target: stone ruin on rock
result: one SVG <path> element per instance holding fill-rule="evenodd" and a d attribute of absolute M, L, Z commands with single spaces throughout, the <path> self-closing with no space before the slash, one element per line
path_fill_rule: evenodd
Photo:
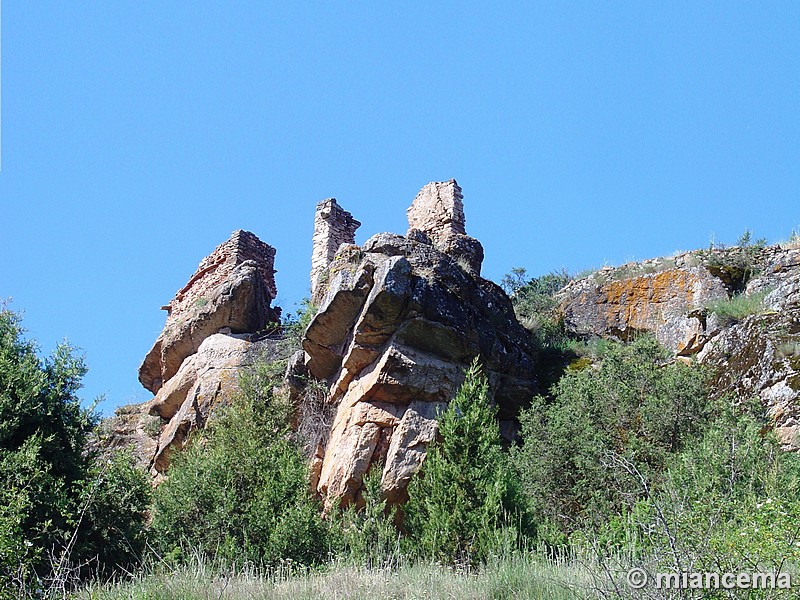
<path fill-rule="evenodd" d="M 466 235 L 461 191 L 454 180 L 426 185 L 408 211 L 410 229 L 408 235 L 378 234 L 359 247 L 346 240 L 322 271 L 316 262 L 312 268 L 312 280 L 325 282 L 319 310 L 305 332 L 302 351 L 292 359 L 288 380 L 302 387 L 303 376 L 323 381 L 329 390 L 328 402 L 337 410 L 328 436 L 317 447 L 312 462 L 312 484 L 329 508 L 336 504 L 360 503 L 363 477 L 371 469 L 380 468 L 383 494 L 392 503 L 404 501 L 406 486 L 423 461 L 428 444 L 437 437 L 437 414 L 446 406 L 463 380 L 464 369 L 476 356 L 483 364 L 491 383 L 503 430 L 511 437 L 517 412 L 537 391 L 534 369 L 536 352 L 529 334 L 516 320 L 509 298 L 497 285 L 479 276 L 484 251 L 478 241 Z M 322 255 L 316 246 L 331 247 L 315 236 L 315 256 Z M 319 204 L 317 222 L 325 219 L 318 214 L 330 208 L 326 203 Z"/>
<path fill-rule="evenodd" d="M 311 297 L 312 303 L 318 303 L 324 295 L 326 287 L 323 277 L 327 274 L 327 270 L 340 246 L 355 243 L 355 232 L 360 227 L 361 223 L 354 219 L 351 214 L 340 207 L 335 198 L 329 198 L 319 203 L 316 208 L 314 226 L 311 277 Z"/>
<path fill-rule="evenodd" d="M 484 256 L 482 247 L 479 241 L 466 235 L 462 190 L 454 179 L 444 182 L 434 182 L 427 185 L 420 191 L 407 211 L 409 226 L 407 237 L 415 240 L 419 235 L 419 241 L 429 241 L 435 248 L 461 262 L 462 266 L 472 275 L 479 276 Z"/>
<path fill-rule="evenodd" d="M 168 468 L 170 451 L 181 447 L 191 430 L 203 427 L 214 407 L 229 400 L 237 391 L 237 372 L 244 366 L 252 363 L 257 357 L 274 350 L 274 341 L 262 338 L 258 334 L 271 324 L 280 321 L 280 308 L 270 306 L 276 295 L 273 263 L 276 250 L 250 232 L 239 230 L 201 262 L 195 273 L 164 309 L 168 311 L 167 322 L 161 334 L 146 357 L 139 371 L 140 382 L 156 396 L 144 407 L 151 415 L 159 417 L 164 424 L 156 441 L 149 462 L 153 475 L 161 474 Z"/>
<path fill-rule="evenodd" d="M 330 508 L 336 501 L 360 503 L 363 476 L 372 468 L 381 468 L 383 492 L 391 502 L 402 502 L 410 478 L 420 467 L 428 445 L 437 435 L 437 417 L 455 393 L 471 360 L 479 356 L 489 376 L 504 432 L 511 437 L 517 412 L 537 391 L 534 372 L 535 351 L 528 332 L 517 323 L 509 298 L 497 285 L 479 276 L 484 251 L 478 241 L 466 235 L 461 192 L 455 180 L 425 186 L 409 210 L 409 235 L 378 234 L 359 247 L 353 243 L 359 223 L 332 198 L 317 205 L 311 276 L 313 295 L 321 307 L 304 334 L 303 350 L 293 357 L 287 374 L 288 389 L 297 392 L 315 378 L 326 386 L 328 407 L 337 414 L 312 453 L 312 485 Z M 278 322 L 280 310 L 270 305 L 276 295 L 273 262 L 276 251 L 249 232 L 238 231 L 210 255 L 168 305 L 167 323 L 140 368 L 140 382 L 156 396 L 143 406 L 127 407 L 116 421 L 115 443 L 131 443 L 147 454 L 146 461 L 157 481 L 169 466 L 170 453 L 182 447 L 191 430 L 204 427 L 215 406 L 237 393 L 237 373 L 260 357 L 277 358 L 277 341 L 257 334 L 270 323 Z M 144 432 L 152 428 L 154 418 L 160 425 L 157 438 Z"/>

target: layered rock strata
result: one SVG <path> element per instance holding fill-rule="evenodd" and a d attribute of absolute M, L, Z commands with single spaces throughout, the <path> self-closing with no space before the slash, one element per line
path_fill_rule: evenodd
<path fill-rule="evenodd" d="M 372 468 L 381 468 L 383 493 L 390 502 L 402 502 L 411 476 L 420 468 L 428 445 L 438 433 L 437 415 L 445 408 L 463 380 L 464 368 L 477 356 L 486 369 L 505 430 L 509 430 L 518 410 L 538 391 L 534 375 L 535 350 L 528 332 L 517 322 L 509 299 L 496 284 L 478 277 L 473 270 L 439 249 L 454 236 L 464 236 L 460 191 L 454 181 L 427 185 L 408 214 L 421 215 L 419 198 L 432 198 L 432 190 L 449 190 L 450 213 L 458 217 L 440 226 L 413 219 L 410 235 L 378 234 L 361 246 L 343 245 L 328 268 L 328 290 L 315 317 L 304 334 L 302 369 L 329 386 L 329 401 L 338 407 L 326 447 L 317 450 L 312 479 L 328 506 L 360 502 L 363 476 Z"/>

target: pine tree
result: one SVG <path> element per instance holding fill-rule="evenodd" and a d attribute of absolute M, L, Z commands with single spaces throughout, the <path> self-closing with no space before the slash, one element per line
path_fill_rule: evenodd
<path fill-rule="evenodd" d="M 414 478 L 409 487 L 409 500 L 404 508 L 406 516 L 405 525 L 415 552 L 423 557 L 450 563 L 476 563 L 484 561 L 492 554 L 518 544 L 525 529 L 526 521 L 517 486 L 502 450 L 496 409 L 491 402 L 488 383 L 476 359 L 467 371 L 464 383 L 439 420 L 440 441 L 431 445 L 419 476 Z"/>

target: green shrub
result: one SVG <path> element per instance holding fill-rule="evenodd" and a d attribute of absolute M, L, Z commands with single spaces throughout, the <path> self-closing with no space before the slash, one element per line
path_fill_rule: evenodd
<path fill-rule="evenodd" d="M 641 497 L 635 477 L 620 466 L 625 460 L 649 476 L 655 476 L 663 470 L 668 456 L 682 449 L 708 418 L 704 373 L 700 368 L 669 362 L 669 355 L 653 337 L 644 336 L 629 344 L 608 343 L 599 368 L 568 370 L 554 388 L 552 401 L 540 397 L 520 416 L 522 445 L 512 450 L 513 460 L 542 531 L 551 531 L 553 541 L 564 540 L 563 536 L 583 528 L 599 532 L 614 515 L 621 515 Z"/>
<path fill-rule="evenodd" d="M 438 421 L 441 440 L 431 445 L 419 476 L 415 477 L 409 485 L 409 499 L 404 508 L 411 552 L 423 557 L 448 563 L 471 564 L 485 561 L 494 554 L 520 544 L 524 533 L 528 532 L 528 524 L 516 481 L 501 448 L 499 428 L 496 418 L 496 407 L 492 407 L 487 380 L 476 362 L 467 370 L 465 382 Z"/>
<path fill-rule="evenodd" d="M 157 488 L 154 499 L 152 528 L 155 540 L 163 552 L 175 556 L 190 548 L 206 556 L 230 563 L 276 564 L 283 558 L 309 564 L 317 562 L 327 556 L 327 536 L 318 505 L 310 496 L 306 461 L 289 434 L 289 406 L 280 394 L 272 393 L 280 369 L 263 364 L 243 381 L 244 394 L 230 406 L 221 410 L 202 433 L 193 435 L 189 446 L 176 456 L 170 468 L 168 479 Z"/>
<path fill-rule="evenodd" d="M 77 392 L 86 369 L 82 359 L 66 344 L 60 345 L 50 357 L 40 361 L 34 341 L 24 341 L 19 316 L 3 307 L 0 311 L 0 592 L 20 596 L 61 592 L 74 582 L 73 578 L 93 573 L 110 574 L 119 566 L 129 565 L 137 558 L 142 542 L 141 533 L 148 486 L 140 474 L 127 469 L 119 459 L 112 459 L 111 465 L 100 468 L 97 457 L 86 451 L 87 436 L 98 421 L 92 410 L 82 408 Z"/>
<path fill-rule="evenodd" d="M 748 295 L 743 293 L 734 295 L 730 298 L 718 300 L 712 302 L 706 305 L 706 309 L 717 316 L 722 326 L 728 326 L 736 323 L 751 315 L 762 314 L 767 310 L 763 301 L 770 290 L 765 290 Z"/>
<path fill-rule="evenodd" d="M 337 557 L 357 566 L 378 569 L 396 567 L 402 560 L 399 541 L 400 533 L 393 523 L 397 511 L 388 509 L 381 493 L 381 473 L 379 469 L 373 469 L 364 477 L 363 499 L 364 505 L 359 511 L 353 503 L 346 509 L 330 516 Z"/>
<path fill-rule="evenodd" d="M 664 567 L 676 569 L 677 563 L 694 566 L 697 571 L 735 572 L 756 570 L 774 572 L 796 568 L 800 561 L 800 552 L 797 523 L 800 518 L 800 503 L 796 495 L 800 480 L 800 457 L 794 453 L 783 452 L 763 418 L 761 405 L 734 407 L 727 398 L 716 403 L 715 417 L 702 436 L 670 459 L 663 481 L 654 487 L 631 517 L 635 537 L 642 541 L 644 550 Z"/>
<path fill-rule="evenodd" d="M 136 466 L 134 457 L 129 451 L 121 450 L 106 458 L 98 458 L 92 462 L 80 487 L 80 499 L 85 527 L 79 530 L 83 533 L 78 540 L 78 555 L 91 558 L 92 571 L 101 575 L 110 575 L 122 569 L 129 571 L 141 561 L 146 543 L 145 518 L 151 499 L 151 480 L 148 474 Z"/>
<path fill-rule="evenodd" d="M 703 264 L 715 275 L 721 278 L 726 284 L 731 292 L 735 294 L 743 292 L 749 280 L 759 274 L 763 267 L 763 250 L 766 245 L 766 240 L 762 238 L 753 241 L 751 231 L 745 230 L 734 247 L 728 248 L 723 245 L 712 242 L 708 250 L 699 252 Z"/>

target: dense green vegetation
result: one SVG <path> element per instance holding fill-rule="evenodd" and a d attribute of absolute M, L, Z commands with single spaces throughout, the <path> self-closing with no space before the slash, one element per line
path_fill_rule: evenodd
<path fill-rule="evenodd" d="M 505 551 L 521 547 L 523 538 L 531 533 L 524 502 L 507 458 L 501 450 L 501 439 L 496 414 L 496 408 L 492 406 L 487 378 L 481 374 L 478 363 L 474 362 L 466 374 L 466 380 L 439 420 L 441 442 L 432 444 L 420 475 L 409 484 L 409 500 L 405 506 L 408 541 L 412 552 L 421 557 L 445 563 L 478 564 Z"/>
<path fill-rule="evenodd" d="M 148 483 L 124 453 L 101 458 L 83 450 L 97 417 L 81 407 L 76 394 L 85 368 L 68 347 L 41 361 L 33 344 L 24 340 L 16 314 L 2 311 L 0 362 L 0 478 L 0 573 L 6 597 L 61 597 L 79 581 L 78 598 L 233 598 L 398 597 L 541 598 L 640 597 L 624 584 L 624 572 L 632 566 L 658 571 L 793 571 L 800 559 L 800 499 L 800 461 L 796 454 L 782 452 L 758 406 L 710 398 L 706 373 L 699 365 L 678 363 L 650 336 L 627 342 L 559 340 L 562 371 L 555 384 L 521 413 L 520 440 L 509 450 L 503 449 L 488 383 L 477 362 L 468 369 L 463 386 L 439 418 L 440 430 L 402 508 L 387 506 L 380 493 L 380 473 L 376 469 L 365 477 L 362 508 L 333 509 L 325 518 L 308 485 L 307 440 L 289 425 L 300 409 L 280 387 L 285 364 L 313 307 L 288 322 L 283 359 L 259 363 L 241 379 L 241 396 L 226 408 L 173 459 L 169 477 L 151 496 Z M 528 282 L 520 277 L 514 295 L 517 310 L 543 320 L 553 313 L 552 295 L 568 280 L 557 274 Z M 716 597 L 689 591 L 682 597 Z M 123 583 L 106 581 L 127 572 Z"/>
<path fill-rule="evenodd" d="M 328 557 L 325 528 L 317 504 L 311 497 L 307 479 L 307 463 L 289 436 L 287 407 L 277 395 L 262 403 L 246 394 L 241 400 L 217 416 L 210 427 L 194 437 L 191 446 L 176 456 L 167 480 L 157 488 L 154 498 L 152 530 L 153 542 L 169 560 L 179 560 L 183 554 L 200 553 L 221 562 L 232 564 L 274 565 L 286 559 L 312 565 Z"/>
<path fill-rule="evenodd" d="M 86 370 L 81 358 L 68 345 L 61 345 L 45 360 L 39 359 L 35 344 L 24 339 L 18 315 L 3 307 L 0 311 L 0 598 L 61 593 L 76 579 L 92 574 L 107 575 L 139 563 L 144 549 L 144 512 L 149 501 L 149 483 L 143 474 L 133 468 L 130 458 L 124 454 L 101 457 L 87 451 L 87 439 L 98 419 L 92 411 L 82 408 L 77 393 Z"/>
<path fill-rule="evenodd" d="M 708 423 L 711 410 L 704 391 L 704 377 L 701 368 L 669 362 L 667 354 L 652 337 L 642 337 L 629 344 L 609 344 L 599 366 L 568 370 L 554 388 L 552 401 L 540 396 L 521 417 L 523 443 L 512 452 L 524 489 L 528 492 L 537 520 L 565 536 L 583 529 L 601 531 L 608 525 L 610 516 L 626 514 L 641 498 L 639 477 L 656 478 L 663 472 L 669 457 L 680 451 Z"/>

